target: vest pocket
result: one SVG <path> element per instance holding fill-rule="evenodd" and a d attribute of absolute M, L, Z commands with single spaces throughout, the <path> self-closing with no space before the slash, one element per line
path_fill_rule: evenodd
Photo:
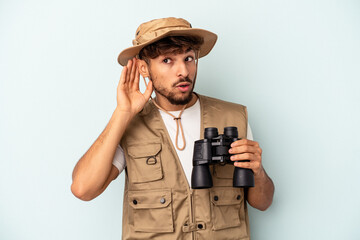
<path fill-rule="evenodd" d="M 149 190 L 133 191 L 129 191 L 128 196 L 128 201 L 131 208 L 133 212 L 133 216 L 134 230 L 140 232 L 173 232 L 174 230 L 173 224 L 172 205 L 172 199 L 171 190 L 167 189 L 163 190 Z"/>
<path fill-rule="evenodd" d="M 140 145 L 132 145 L 127 148 L 129 159 L 126 164 L 128 169 L 127 173 L 128 173 L 130 181 L 134 183 L 142 183 L 154 181 L 162 179 L 163 177 L 160 154 L 161 150 L 161 144 L 153 141 L 148 143 Z"/>
<path fill-rule="evenodd" d="M 210 190 L 211 205 L 213 225 L 213 230 L 219 230 L 234 227 L 240 226 L 241 222 L 240 221 L 240 212 L 241 202 L 243 201 L 243 197 L 241 193 L 240 189 L 233 188 L 225 189 L 227 188 L 218 189 L 214 188 Z"/>

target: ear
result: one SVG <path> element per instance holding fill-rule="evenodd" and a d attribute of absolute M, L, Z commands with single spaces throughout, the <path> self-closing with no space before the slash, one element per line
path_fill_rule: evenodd
<path fill-rule="evenodd" d="M 138 60 L 138 69 L 140 74 L 145 78 L 150 76 L 148 66 L 148 64 L 143 60 L 138 59 L 137 62 Z"/>

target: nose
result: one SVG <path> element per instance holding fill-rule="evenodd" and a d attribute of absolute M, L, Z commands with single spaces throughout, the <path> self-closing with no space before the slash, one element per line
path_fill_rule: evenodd
<path fill-rule="evenodd" d="M 177 68 L 177 76 L 180 77 L 188 77 L 189 73 L 188 67 L 186 63 L 187 62 L 179 62 Z"/>

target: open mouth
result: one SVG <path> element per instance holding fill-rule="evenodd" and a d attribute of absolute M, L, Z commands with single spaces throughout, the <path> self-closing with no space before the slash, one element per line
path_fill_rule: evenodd
<path fill-rule="evenodd" d="M 189 90 L 190 86 L 190 84 L 188 83 L 181 83 L 176 86 L 179 90 L 180 88 L 180 91 L 185 92 Z"/>

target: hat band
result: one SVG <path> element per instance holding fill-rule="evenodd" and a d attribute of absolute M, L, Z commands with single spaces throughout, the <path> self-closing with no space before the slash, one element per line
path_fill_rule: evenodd
<path fill-rule="evenodd" d="M 157 29 L 156 31 L 148 32 L 140 36 L 136 39 L 133 40 L 133 44 L 134 46 L 138 45 L 143 44 L 152 40 L 157 37 L 165 34 L 171 31 L 176 30 L 185 30 L 190 29 L 189 27 L 179 26 L 175 26 L 170 28 L 169 27 L 161 29 Z"/>

